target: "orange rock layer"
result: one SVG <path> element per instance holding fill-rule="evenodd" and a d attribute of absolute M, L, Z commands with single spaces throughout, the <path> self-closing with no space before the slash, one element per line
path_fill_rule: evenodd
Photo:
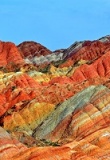
<path fill-rule="evenodd" d="M 51 51 L 38 43 L 34 42 L 24 42 L 17 46 L 10 42 L 0 42 L 0 126 L 1 124 L 0 133 L 0 160 L 46 160 L 79 160 L 83 159 L 88 160 L 109 160 L 110 158 L 110 115 L 110 60 L 110 37 L 106 35 L 106 37 L 93 42 L 87 41 L 77 43 L 66 49 L 58 50 L 52 53 Z"/>
<path fill-rule="evenodd" d="M 24 61 L 21 56 L 20 53 L 15 45 L 16 44 L 14 44 L 10 42 L 4 42 L 0 41 L 0 67 L 5 67 L 5 66 L 9 67 L 7 66 L 11 67 L 9 66 L 14 65 L 19 64 L 17 65 L 24 63 Z"/>

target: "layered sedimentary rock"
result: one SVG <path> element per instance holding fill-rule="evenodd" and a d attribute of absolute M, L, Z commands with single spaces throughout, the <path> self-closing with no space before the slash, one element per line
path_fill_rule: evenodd
<path fill-rule="evenodd" d="M 44 56 L 52 53 L 51 52 L 51 51 L 45 47 L 38 43 L 33 41 L 26 41 L 22 43 L 17 46 L 20 51 L 22 54 L 22 56 L 26 58 L 26 57 L 31 56 L 33 57 L 38 56 L 38 57 L 42 55 L 44 55 Z"/>
<path fill-rule="evenodd" d="M 0 160 L 4 159 L 7 160 L 11 159 L 12 157 L 22 151 L 24 151 L 28 148 L 27 147 L 15 139 L 10 136 L 4 129 L 0 127 Z"/>
<path fill-rule="evenodd" d="M 24 60 L 23 60 L 21 55 L 14 43 L 8 42 L 4 42 L 0 41 L 0 69 L 4 71 L 5 71 L 9 70 L 8 71 L 16 69 L 17 70 L 23 63 L 24 65 Z M 17 68 L 14 68 L 15 67 Z"/>
<path fill-rule="evenodd" d="M 66 50 L 65 51 L 66 56 L 67 54 L 68 60 L 62 64 L 61 63 L 61 67 L 68 66 L 70 65 L 68 64 L 74 65 L 72 64 L 76 64 L 79 62 L 77 61 L 85 60 L 87 64 L 87 60 L 89 64 L 90 63 L 91 63 L 96 59 L 97 59 L 102 55 L 108 51 L 110 50 L 110 44 L 109 46 L 110 40 L 109 36 L 105 36 L 107 37 L 104 37 L 96 41 L 87 41 L 77 42 L 72 45 Z"/>
<path fill-rule="evenodd" d="M 10 42 L 0 42 L 0 48 L 1 52 L 0 57 L 0 109 L 0 159 L 11 160 L 37 160 L 78 160 L 82 159 L 91 160 L 110 160 L 110 90 L 110 36 L 106 36 L 94 41 L 88 41 L 76 42 L 66 49 L 60 49 L 53 52 L 40 44 L 35 42 L 23 42 L 17 46 Z"/>

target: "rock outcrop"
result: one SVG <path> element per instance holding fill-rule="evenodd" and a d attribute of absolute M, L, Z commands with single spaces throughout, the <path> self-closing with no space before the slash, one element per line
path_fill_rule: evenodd
<path fill-rule="evenodd" d="M 0 69 L 6 72 L 8 68 L 8 71 L 12 70 L 17 71 L 19 69 L 20 65 L 24 64 L 24 61 L 20 53 L 14 43 L 8 42 L 4 42 L 0 41 Z"/>
<path fill-rule="evenodd" d="M 106 36 L 99 39 L 100 40 L 90 41 L 76 42 L 68 48 L 57 50 L 53 52 L 40 44 L 35 42 L 23 42 L 17 46 L 10 42 L 0 42 L 0 127 L 0 160 L 46 160 L 79 160 L 83 159 L 88 160 L 110 160 L 110 90 L 110 36 Z"/>
<path fill-rule="evenodd" d="M 17 47 L 20 51 L 21 52 L 23 57 L 26 58 L 27 57 L 31 57 L 32 56 L 33 57 L 38 56 L 38 57 L 42 55 L 44 56 L 52 53 L 50 50 L 40 44 L 33 41 L 26 41 L 22 43 L 17 46 Z"/>

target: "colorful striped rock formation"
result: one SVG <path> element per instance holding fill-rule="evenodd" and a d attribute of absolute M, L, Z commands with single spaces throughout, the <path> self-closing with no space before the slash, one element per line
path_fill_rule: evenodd
<path fill-rule="evenodd" d="M 28 41 L 22 43 L 17 46 L 10 42 L 0 42 L 0 160 L 75 160 L 110 160 L 110 36 L 106 36 L 94 41 L 86 41 L 76 42 L 66 49 L 57 50 L 53 52 L 40 44 L 32 41 L 28 42 Z"/>

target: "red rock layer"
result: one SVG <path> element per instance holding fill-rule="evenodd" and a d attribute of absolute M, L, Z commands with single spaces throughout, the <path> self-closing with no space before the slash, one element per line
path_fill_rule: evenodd
<path fill-rule="evenodd" d="M 44 56 L 52 53 L 51 52 L 51 51 L 45 47 L 38 43 L 31 41 L 28 41 L 24 42 L 20 44 L 17 46 L 23 57 L 25 58 L 29 56 L 35 57 L 33 56 L 38 56 L 38 57 L 42 55 Z"/>
<path fill-rule="evenodd" d="M 20 75 L 14 76 L 10 79 L 10 83 L 4 87 L 7 87 L 3 89 L 1 94 L 0 95 L 0 102 L 1 106 L 0 115 L 1 117 L 8 109 L 15 108 L 14 110 L 16 111 L 19 110 L 20 105 L 24 104 L 23 103 L 19 104 L 20 102 L 24 102 L 32 100 L 34 98 L 35 98 L 34 92 L 33 94 L 31 93 L 32 91 L 35 87 L 38 88 L 39 86 L 39 84 L 32 79 L 32 78 L 25 74 L 23 76 L 22 74 Z M 17 106 L 15 105 L 18 104 Z M 8 82 L 8 79 L 7 80 Z"/>
<path fill-rule="evenodd" d="M 22 74 L 17 76 L 13 76 L 8 82 L 8 86 L 2 90 L 2 92 L 0 95 L 1 98 L 0 99 L 1 108 L 0 113 L 1 116 L 10 109 L 12 108 L 12 110 L 16 111 L 22 108 L 23 104 L 27 103 L 33 99 L 35 98 L 39 103 L 43 102 L 55 104 L 58 104 L 69 98 L 75 94 L 79 92 L 90 85 L 94 84 L 96 85 L 101 84 L 105 84 L 105 82 L 107 87 L 107 85 L 106 81 L 110 79 L 108 78 L 98 76 L 94 80 L 91 73 L 91 75 L 88 74 L 91 77 L 87 77 L 87 74 L 86 75 L 85 73 L 86 77 L 82 76 L 85 78 L 80 79 L 79 68 L 78 70 L 77 68 L 78 72 L 76 71 L 74 75 L 73 73 L 73 77 L 69 78 L 64 77 L 63 79 L 62 77 L 51 79 L 53 80 L 48 83 L 40 84 L 34 80 L 26 74 Z M 85 69 L 84 71 L 86 71 L 86 66 Z M 80 67 L 83 68 L 83 67 L 84 66 Z M 78 79 L 75 78 L 78 77 Z M 78 82 L 79 80 L 79 84 Z"/>
<path fill-rule="evenodd" d="M 100 147 L 106 147 L 102 145 L 100 146 L 100 141 L 99 143 L 98 139 L 96 143 L 95 139 L 101 138 L 97 136 L 101 135 L 105 138 L 105 142 L 109 138 L 110 134 L 110 125 L 109 127 L 110 119 L 109 120 L 110 112 L 110 90 L 106 89 L 101 91 L 100 90 L 100 94 L 98 91 L 98 94 L 93 98 L 91 100 L 88 104 L 79 109 L 76 109 L 73 113 L 70 120 L 68 121 L 71 121 L 67 127 L 65 129 L 66 132 L 63 132 L 62 141 L 64 140 L 65 142 L 73 140 L 77 141 L 81 141 L 85 139 L 95 145 L 99 144 L 99 148 Z M 108 142 L 106 142 L 104 143 L 107 144 L 109 150 Z M 55 135 L 53 138 L 55 139 Z M 66 139 L 67 136 L 67 141 Z M 64 128 L 64 125 L 63 126 Z"/>
<path fill-rule="evenodd" d="M 74 64 L 81 60 L 81 59 L 89 61 L 89 63 L 95 60 L 96 59 L 97 59 L 104 54 L 110 50 L 110 42 L 102 43 L 104 42 L 96 41 L 92 41 L 94 42 L 89 41 L 85 41 L 82 46 L 81 49 L 80 49 L 76 52 L 75 53 L 73 49 L 73 53 L 71 50 L 70 58 L 67 61 L 60 65 L 60 67 L 69 66 Z"/>
<path fill-rule="evenodd" d="M 71 78 L 75 81 L 78 82 L 83 81 L 87 79 L 101 77 L 108 77 L 110 76 L 109 72 L 110 74 L 110 60 L 109 62 L 110 55 L 110 51 L 107 51 L 109 52 L 105 52 L 107 53 L 105 54 L 93 63 L 91 65 L 85 64 L 81 66 L 77 69 L 76 69 Z"/>
<path fill-rule="evenodd" d="M 9 66 L 11 66 L 15 64 L 20 64 L 24 63 L 24 61 L 21 56 L 16 46 L 14 46 L 16 45 L 10 42 L 4 42 L 0 41 L 0 67 Z"/>
<path fill-rule="evenodd" d="M 82 46 L 77 52 L 71 50 L 70 57 L 59 67 L 69 66 L 73 70 L 67 73 L 60 74 L 63 70 L 58 69 L 55 74 L 48 71 L 47 72 L 44 77 L 51 80 L 42 80 L 42 82 L 38 79 L 39 75 L 43 76 L 36 71 L 36 76 L 34 79 L 28 71 L 34 72 L 36 68 L 32 68 L 28 66 L 27 70 L 25 70 L 22 65 L 21 72 L 17 72 L 17 70 L 13 70 L 17 73 L 11 73 L 4 74 L 3 69 L 0 79 L 0 124 L 7 130 L 11 132 L 16 131 L 16 132 L 12 134 L 18 137 L 24 133 L 29 131 L 30 137 L 28 134 L 26 139 L 22 136 L 21 143 L 13 138 L 7 133 L 2 129 L 0 129 L 0 158 L 6 160 L 24 160 L 28 159 L 33 160 L 54 160 L 58 159 L 65 160 L 78 160 L 82 159 L 89 160 L 96 160 L 100 159 L 105 160 L 109 160 L 110 154 L 110 142 L 109 144 L 110 136 L 110 92 L 107 88 L 105 91 L 100 91 L 91 101 L 80 108 L 76 108 L 76 110 L 60 122 L 52 132 L 47 135 L 47 139 L 49 139 L 53 141 L 58 140 L 61 146 L 53 147 L 30 147 L 34 145 L 32 144 L 30 146 L 31 137 L 33 142 L 34 140 L 30 132 L 35 130 L 50 114 L 56 110 L 58 104 L 60 104 L 84 89 L 92 85 L 96 86 L 100 84 L 106 85 L 110 89 L 110 60 L 110 42 L 91 41 L 85 41 Z M 16 65 L 24 63 L 23 58 L 51 54 L 51 51 L 39 44 L 34 42 L 25 42 L 20 44 L 17 48 L 13 43 L 7 42 L 0 42 L 0 66 L 2 67 L 6 66 L 9 72 Z M 78 61 L 84 59 L 86 64 L 79 65 Z M 22 144 L 26 142 L 27 138 L 28 140 L 29 148 Z M 37 145 L 35 141 L 34 146 Z"/>
<path fill-rule="evenodd" d="M 0 127 L 0 160 L 4 160 L 2 159 L 7 160 L 11 160 L 12 157 L 22 151 L 24 151 L 28 148 L 27 147 L 15 139 L 12 138 L 4 129 Z"/>
<path fill-rule="evenodd" d="M 107 52 L 107 53 L 90 65 L 85 64 L 81 66 L 77 69 L 75 71 L 71 77 L 58 77 L 54 78 L 48 83 L 41 84 L 37 82 L 30 77 L 26 74 L 22 74 L 17 76 L 15 76 L 10 79 L 10 84 L 8 80 L 8 87 L 7 85 L 5 90 L 4 88 L 4 93 L 5 94 L 1 93 L 1 109 L 0 111 L 1 117 L 8 109 L 15 108 L 14 110 L 17 110 L 17 108 L 20 108 L 20 103 L 18 107 L 15 105 L 21 102 L 21 107 L 25 100 L 26 101 L 31 101 L 34 97 L 39 103 L 44 102 L 49 103 L 56 104 L 60 103 L 74 95 L 76 93 L 89 86 L 90 85 L 94 84 L 98 85 L 99 84 L 104 84 L 108 79 L 109 81 L 110 66 L 109 62 L 110 56 L 110 52 Z"/>

